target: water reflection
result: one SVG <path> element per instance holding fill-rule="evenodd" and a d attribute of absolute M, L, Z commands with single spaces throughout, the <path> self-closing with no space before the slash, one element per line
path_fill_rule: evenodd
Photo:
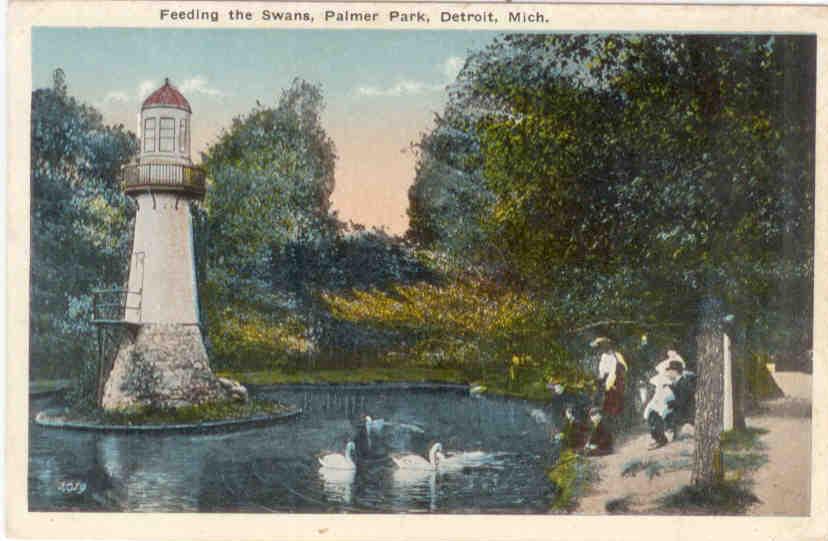
<path fill-rule="evenodd" d="M 281 388 L 259 394 L 302 407 L 305 413 L 295 421 L 236 432 L 207 435 L 180 434 L 164 435 L 83 433 L 31 427 L 29 473 L 31 510 L 286 512 L 546 512 L 555 493 L 544 472 L 557 459 L 557 448 L 550 441 L 554 411 L 544 419 L 526 402 L 489 397 L 473 398 L 455 391 L 297 389 Z M 463 453 L 464 467 L 448 472 L 399 470 L 390 458 L 393 453 L 426 456 L 430 447 L 439 440 L 447 450 Z M 342 452 L 349 439 L 356 442 L 356 471 L 321 471 L 317 456 L 327 452 Z M 83 494 L 62 493 L 59 487 L 64 480 L 85 482 Z M 383 427 L 367 433 L 365 415 L 384 420 Z M 56 404 L 52 401 L 36 400 L 32 405 L 33 412 Z M 498 459 L 464 466 L 476 455 Z"/>
<path fill-rule="evenodd" d="M 331 501 L 348 504 L 352 503 L 353 493 L 353 486 L 356 470 L 352 470 L 329 468 L 319 468 L 319 475 L 323 482 L 323 487 L 326 497 Z"/>
<path fill-rule="evenodd" d="M 207 448 L 203 441 L 172 436 L 130 436 L 103 434 L 97 440 L 98 461 L 111 481 L 110 498 L 114 499 L 119 508 L 125 511 L 197 511 L 205 452 Z"/>
<path fill-rule="evenodd" d="M 433 511 L 437 509 L 437 471 L 410 469 L 395 469 L 393 476 L 393 482 L 396 506 L 400 508 L 406 508 L 411 507 L 424 500 L 428 501 L 428 506 L 429 510 Z"/>

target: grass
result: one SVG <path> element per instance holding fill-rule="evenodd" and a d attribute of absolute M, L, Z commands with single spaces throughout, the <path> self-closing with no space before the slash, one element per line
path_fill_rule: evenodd
<path fill-rule="evenodd" d="M 352 369 L 285 370 L 281 369 L 248 372 L 234 371 L 226 371 L 218 372 L 219 376 L 235 379 L 244 384 L 262 385 L 277 384 L 290 384 L 303 383 L 307 384 L 326 383 L 366 383 L 389 382 L 424 382 L 447 383 L 468 383 L 461 370 L 453 369 L 418 368 L 356 368 Z"/>
<path fill-rule="evenodd" d="M 514 384 L 510 386 L 504 385 L 498 381 L 490 382 L 485 380 L 480 383 L 486 384 L 488 394 L 515 397 L 536 401 L 548 401 L 551 397 L 550 392 L 546 387 L 546 383 L 542 380 L 521 384 Z"/>
<path fill-rule="evenodd" d="M 743 514 L 749 506 L 759 501 L 757 497 L 746 488 L 743 483 L 732 481 L 726 481 L 715 485 L 700 487 L 688 485 L 665 497 L 660 502 L 662 511 L 698 515 L 736 515 Z"/>
<path fill-rule="evenodd" d="M 557 487 L 557 493 L 552 505 L 554 510 L 565 511 L 571 511 L 576 508 L 579 497 L 594 478 L 588 459 L 568 449 L 562 452 L 558 461 L 547 473 L 549 480 Z"/>
<path fill-rule="evenodd" d="M 622 473 L 622 477 L 633 477 L 642 471 L 646 472 L 648 479 L 652 480 L 655 477 L 660 476 L 665 467 L 660 462 L 647 459 L 645 460 L 635 459 L 628 462 L 623 466 Z"/>
<path fill-rule="evenodd" d="M 630 512 L 633 501 L 632 497 L 628 495 L 620 498 L 616 498 L 608 501 L 605 506 L 606 511 L 611 514 L 621 514 Z"/>
<path fill-rule="evenodd" d="M 744 430 L 734 430 L 723 432 L 720 438 L 725 469 L 728 479 L 739 480 L 745 477 L 748 472 L 756 471 L 768 462 L 768 456 L 761 452 L 754 452 L 765 449 L 765 445 L 761 442 L 760 437 L 768 432 L 767 429 L 751 428 Z"/>
<path fill-rule="evenodd" d="M 721 446 L 723 451 L 738 451 L 764 448 L 759 437 L 769 432 L 765 429 L 755 428 L 750 427 L 745 430 L 731 430 L 722 433 L 720 438 Z"/>
<path fill-rule="evenodd" d="M 500 378 L 487 379 L 471 374 L 467 371 L 454 368 L 400 367 L 362 367 L 346 369 L 292 369 L 278 368 L 254 371 L 238 371 L 226 370 L 217 372 L 218 376 L 234 379 L 244 384 L 261 385 L 288 384 L 356 384 L 379 383 L 435 383 L 480 384 L 486 387 L 485 394 L 514 397 L 537 401 L 549 401 L 551 396 L 542 379 L 522 384 L 504 385 Z"/>
<path fill-rule="evenodd" d="M 726 472 L 733 472 L 737 478 L 741 478 L 745 472 L 757 470 L 768 462 L 768 455 L 757 453 L 724 453 L 723 460 Z"/>
<path fill-rule="evenodd" d="M 662 462 L 649 459 L 642 460 L 640 459 L 633 459 L 624 464 L 622 468 L 622 477 L 633 477 L 644 471 L 650 480 L 661 475 L 663 473 L 667 473 L 689 469 L 692 465 L 691 460 L 684 459 Z"/>
<path fill-rule="evenodd" d="M 549 401 L 551 396 L 543 380 L 539 380 L 522 384 L 504 385 L 499 377 L 492 380 L 472 375 L 467 371 L 452 368 L 399 367 L 364 367 L 347 369 L 289 369 L 279 368 L 255 371 L 218 371 L 217 375 L 237 380 L 243 384 L 262 385 L 287 384 L 356 384 L 379 383 L 435 383 L 480 384 L 484 385 L 486 394 L 514 397 L 537 401 Z"/>
<path fill-rule="evenodd" d="M 99 410 L 89 413 L 74 412 L 70 410 L 63 416 L 66 420 L 99 424 L 134 425 L 177 424 L 190 424 L 213 421 L 240 419 L 256 415 L 272 415 L 290 412 L 292 408 L 283 404 L 269 401 L 251 400 L 246 403 L 230 402 L 221 402 L 175 408 L 142 408 L 114 411 L 105 411 Z"/>

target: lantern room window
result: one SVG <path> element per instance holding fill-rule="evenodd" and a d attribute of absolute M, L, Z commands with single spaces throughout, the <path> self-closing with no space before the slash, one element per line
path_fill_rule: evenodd
<path fill-rule="evenodd" d="M 160 119 L 159 142 L 159 152 L 173 152 L 175 147 L 175 119 L 163 117 Z"/>
<path fill-rule="evenodd" d="M 182 154 L 187 154 L 189 145 L 189 140 L 188 119 L 180 119 L 179 136 L 179 152 Z"/>
<path fill-rule="evenodd" d="M 144 122 L 143 136 L 144 142 L 144 151 L 153 152 L 155 151 L 156 128 L 155 123 L 156 118 L 146 118 Z"/>

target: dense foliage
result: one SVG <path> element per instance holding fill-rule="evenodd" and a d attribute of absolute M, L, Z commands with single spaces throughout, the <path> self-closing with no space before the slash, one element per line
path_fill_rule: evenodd
<path fill-rule="evenodd" d="M 385 359 L 391 365 L 406 363 L 415 366 L 462 369 L 469 379 L 483 381 L 493 390 L 501 390 L 539 398 L 547 396 L 546 382 L 553 377 L 573 388 L 589 388 L 591 378 L 559 343 L 561 329 L 560 322 L 552 321 L 540 305 L 527 295 L 504 288 L 497 284 L 471 276 L 454 276 L 440 284 L 419 283 L 410 285 L 399 285 L 389 290 L 354 291 L 346 295 L 326 294 L 325 298 L 334 316 L 364 326 L 383 329 L 393 336 L 395 347 L 386 353 Z"/>
<path fill-rule="evenodd" d="M 298 79 L 270 106 L 260 105 L 231 123 L 202 157 L 211 182 L 204 205 L 195 209 L 200 289 L 214 366 L 237 370 L 369 366 L 458 368 L 494 387 L 541 396 L 545 379 L 553 375 L 583 386 L 587 337 L 609 333 L 620 341 L 635 379 L 663 345 L 677 346 L 692 361 L 694 340 L 709 306 L 737 315 L 735 335 L 749 358 L 798 354 L 809 347 L 813 270 L 814 184 L 814 39 L 794 36 L 544 35 L 504 35 L 468 57 L 432 130 L 413 145 L 419 161 L 409 196 L 410 228 L 405 240 L 338 220 L 330 205 L 337 151 L 321 124 L 324 103 L 321 88 Z M 68 97 L 60 77 L 53 88 L 33 92 L 32 147 L 33 206 L 32 333 L 33 367 L 57 366 L 63 358 L 82 358 L 93 343 L 87 325 L 90 287 L 122 283 L 128 247 L 130 206 L 116 185 L 118 167 L 136 151 L 134 138 L 120 127 L 103 127 L 98 113 Z"/>
<path fill-rule="evenodd" d="M 212 182 L 207 194 L 209 253 L 209 273 L 230 295 L 253 296 L 271 288 L 274 257 L 280 257 L 289 243 L 315 244 L 333 236 L 336 224 L 330 212 L 330 195 L 334 186 L 335 148 L 321 125 L 322 99 L 320 88 L 296 79 L 290 88 L 284 91 L 275 107 L 259 106 L 245 116 L 238 117 L 203 156 L 203 164 Z"/>
<path fill-rule="evenodd" d="M 794 36 L 780 37 L 507 35 L 468 59 L 434 131 L 423 138 L 417 177 L 411 191 L 411 238 L 453 253 L 459 260 L 481 264 L 493 275 L 504 275 L 515 287 L 528 288 L 548 299 L 575 328 L 598 320 L 639 320 L 638 328 L 613 329 L 620 334 L 657 329 L 671 341 L 690 335 L 702 314 L 702 300 L 717 298 L 748 329 L 747 339 L 765 341 L 755 347 L 807 349 L 813 269 L 814 125 L 814 39 Z M 455 227 L 463 222 L 481 241 L 456 247 Z M 475 205 L 465 205 L 465 194 L 472 179 L 479 192 Z"/>
<path fill-rule="evenodd" d="M 318 297 L 321 291 L 373 286 L 382 287 L 423 277 L 427 274 L 405 244 L 378 230 L 368 230 L 357 224 L 343 225 L 331 211 L 330 196 L 334 186 L 335 149 L 320 120 L 324 105 L 320 87 L 296 79 L 272 108 L 260 105 L 234 122 L 204 154 L 204 161 L 211 183 L 206 202 L 206 215 L 200 236 L 207 243 L 208 262 L 206 276 L 201 285 L 206 310 L 210 342 L 217 367 L 257 369 L 310 363 L 315 366 L 321 357 L 342 356 L 375 346 L 378 338 L 372 330 L 362 330 L 332 317 Z"/>
<path fill-rule="evenodd" d="M 121 126 L 105 126 L 98 111 L 69 97 L 62 70 L 55 73 L 53 88 L 36 89 L 32 94 L 31 149 L 31 293 L 30 323 L 31 371 L 34 377 L 64 377 L 81 368 L 84 362 L 96 359 L 94 333 L 91 325 L 91 290 L 96 287 L 121 286 L 128 257 L 132 209 L 119 187 L 120 167 L 137 152 L 137 139 Z"/>

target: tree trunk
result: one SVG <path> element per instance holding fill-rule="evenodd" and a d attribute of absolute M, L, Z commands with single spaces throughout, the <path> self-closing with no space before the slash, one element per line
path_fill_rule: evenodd
<path fill-rule="evenodd" d="M 723 334 L 720 316 L 716 313 L 705 314 L 697 341 L 697 360 L 698 380 L 696 396 L 695 431 L 695 453 L 692 477 L 693 484 L 697 486 L 711 485 L 721 482 L 724 477 L 720 439 L 723 423 Z"/>

